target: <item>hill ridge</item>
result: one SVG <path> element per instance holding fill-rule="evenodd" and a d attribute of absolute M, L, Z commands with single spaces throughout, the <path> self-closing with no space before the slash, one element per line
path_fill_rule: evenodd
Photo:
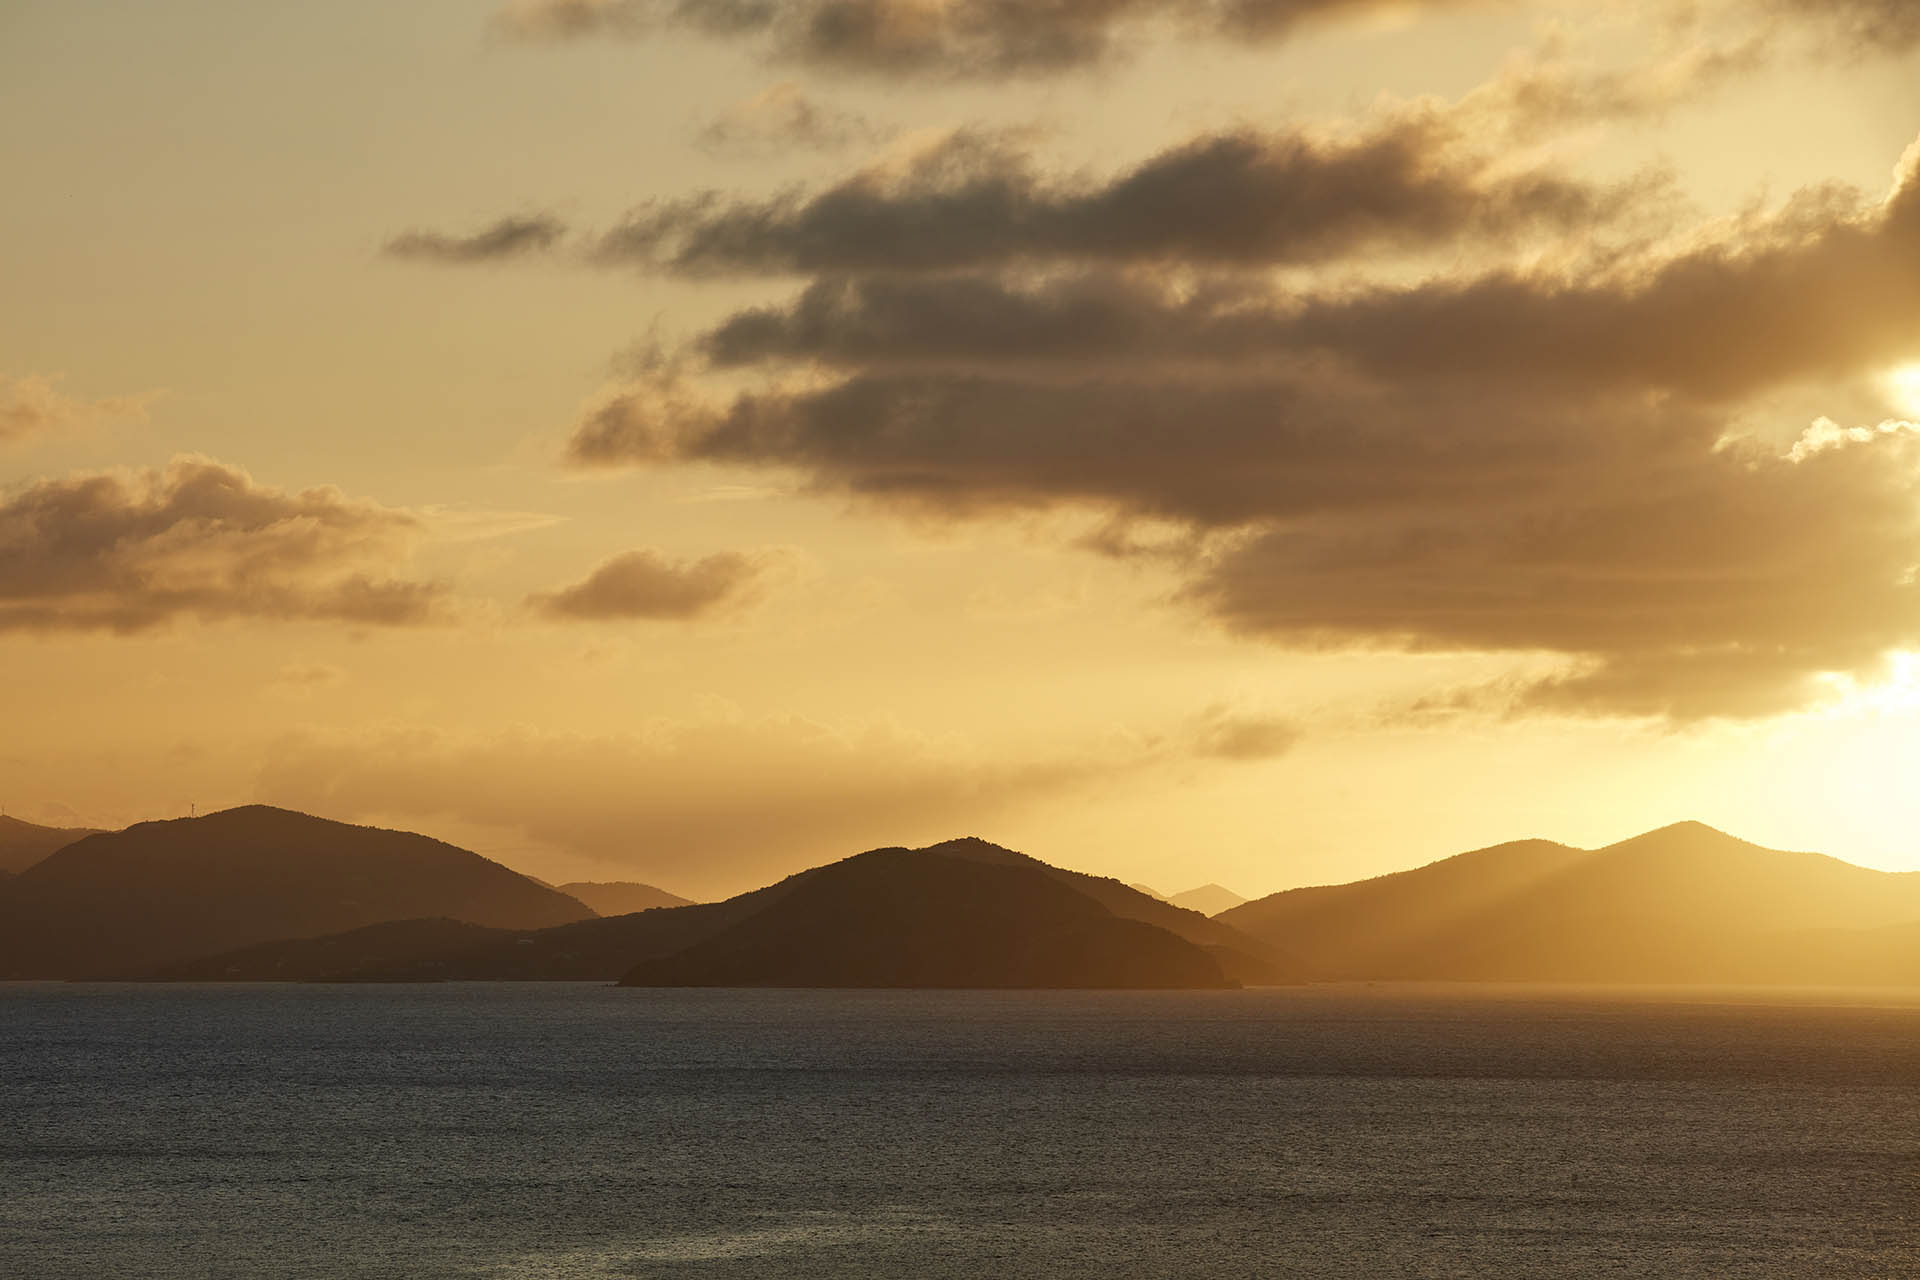
<path fill-rule="evenodd" d="M 65 978 L 123 975 L 197 955 L 277 940 L 318 936 L 386 921 L 440 914 L 496 927 L 546 926 L 589 917 L 590 909 L 498 863 L 426 835 L 348 824 L 270 806 L 251 805 L 200 816 L 140 823 L 123 831 L 88 835 L 9 880 L 0 898 L 0 977 Z"/>
<path fill-rule="evenodd" d="M 360 958 L 339 947 L 296 946 L 256 948 L 246 954 L 214 956 L 174 970 L 170 977 L 274 979 L 278 978 L 390 980 L 434 978 L 615 981 L 649 961 L 663 961 L 728 932 L 739 930 L 839 866 L 905 859 L 1013 869 L 1041 894 L 1070 893 L 1127 927 L 1117 931 L 1139 938 L 1163 933 L 1169 940 L 1148 943 L 1164 956 L 1183 955 L 1182 966 L 1194 963 L 1182 946 L 1209 959 L 1211 982 L 1225 980 L 1293 981 L 1304 975 L 1293 967 L 1278 967 L 1262 955 L 1257 943 L 1198 914 L 1158 904 L 1143 908 L 1112 893 L 1135 894 L 1124 885 L 1059 868 L 975 836 L 924 847 L 883 846 L 798 872 L 720 902 L 659 909 L 489 938 L 463 939 L 470 944 L 433 951 L 434 940 L 449 935 L 445 927 L 430 920 L 369 936 Z M 1108 901 L 1163 915 L 1179 928 L 1169 929 L 1113 912 Z"/>

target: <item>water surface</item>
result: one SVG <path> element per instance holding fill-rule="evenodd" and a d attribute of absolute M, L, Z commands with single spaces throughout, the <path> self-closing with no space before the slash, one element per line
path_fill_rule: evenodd
<path fill-rule="evenodd" d="M 1906 1277 L 1920 1269 L 1920 995 L 1331 987 L 1203 993 L 647 992 L 581 985 L 145 987 L 0 984 L 0 1275 L 27 1280 L 80 1278 L 797 1277 Z"/>

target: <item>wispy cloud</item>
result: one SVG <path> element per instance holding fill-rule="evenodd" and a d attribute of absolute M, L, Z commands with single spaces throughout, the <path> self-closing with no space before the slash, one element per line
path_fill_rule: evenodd
<path fill-rule="evenodd" d="M 1207 758 L 1246 762 L 1275 760 L 1288 754 L 1301 742 L 1304 733 L 1299 725 L 1288 719 L 1236 710 L 1226 706 L 1215 706 L 1199 717 L 1194 737 L 1195 754 Z"/>
<path fill-rule="evenodd" d="M 410 230 L 394 237 L 384 246 L 383 252 L 391 257 L 432 262 L 469 264 L 499 261 L 539 254 L 554 249 L 566 234 L 566 225 L 552 214 L 508 216 L 472 234 L 458 235 L 426 230 Z"/>
<path fill-rule="evenodd" d="M 702 128 L 695 142 L 709 152 L 753 157 L 796 149 L 829 152 L 881 141 L 889 135 L 861 114 L 822 103 L 795 82 L 782 82 L 724 111 Z"/>
<path fill-rule="evenodd" d="M 33 375 L 21 376 L 0 375 L 0 444 L 38 434 L 73 430 L 111 421 L 145 422 L 151 404 L 164 393 L 157 391 L 88 400 L 65 395 L 58 387 L 58 378 Z"/>
<path fill-rule="evenodd" d="M 754 602 L 792 561 L 792 554 L 781 550 L 718 553 L 696 560 L 675 560 L 656 550 L 640 549 L 615 556 L 598 567 L 582 582 L 555 592 L 530 596 L 529 605 L 542 615 L 559 621 L 688 621 L 736 610 Z"/>

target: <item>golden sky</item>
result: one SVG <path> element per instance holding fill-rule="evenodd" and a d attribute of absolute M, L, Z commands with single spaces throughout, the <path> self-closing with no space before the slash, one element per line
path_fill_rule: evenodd
<path fill-rule="evenodd" d="M 1920 198 L 1920 8 L 1902 0 L 529 0 L 346 0 L 323 6 L 15 0 L 0 15 L 0 565 L 0 805 L 29 820 L 107 825 L 256 800 L 440 834 L 549 879 L 638 879 L 712 896 L 862 848 L 975 833 L 1061 864 L 1176 890 L 1215 880 L 1246 894 L 1375 874 L 1520 836 L 1596 845 L 1683 818 L 1887 868 L 1920 869 Z"/>

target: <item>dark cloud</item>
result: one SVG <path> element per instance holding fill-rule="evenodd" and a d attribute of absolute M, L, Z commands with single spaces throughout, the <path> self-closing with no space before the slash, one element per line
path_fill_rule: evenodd
<path fill-rule="evenodd" d="M 1134 262 L 1226 266 L 1319 262 L 1367 251 L 1414 251 L 1593 229 L 1644 208 L 1659 186 L 1648 178 L 1599 187 L 1547 171 L 1515 169 L 1501 155 L 1466 144 L 1459 119 L 1413 110 L 1349 137 L 1322 137 L 1305 130 L 1228 133 L 1203 137 L 1162 153 L 1109 182 L 1075 183 L 1043 178 L 1029 154 L 1007 137 L 962 132 L 905 163 L 878 165 L 818 194 L 734 202 L 714 194 L 646 206 L 597 241 L 601 260 L 693 275 L 946 270 L 1027 262 Z"/>
<path fill-rule="evenodd" d="M 821 191 L 754 199 L 713 192 L 645 204 L 609 230 L 582 239 L 589 256 L 603 263 L 693 276 L 943 272 L 1076 263 L 1228 268 L 1349 262 L 1360 256 L 1505 249 L 1541 240 L 1644 237 L 1671 216 L 1673 202 L 1666 179 L 1658 172 L 1597 184 L 1515 156 L 1542 137 L 1584 122 L 1654 116 L 1757 65 L 1763 46 L 1749 41 L 1725 47 L 1701 45 L 1659 62 L 1622 71 L 1598 71 L 1551 58 L 1518 58 L 1499 77 L 1455 102 L 1422 101 L 1386 107 L 1346 128 L 1241 129 L 1199 136 L 1105 180 L 1050 175 L 1033 149 L 1031 132 L 960 129 L 912 153 L 888 157 Z M 787 83 L 731 110 L 702 135 L 711 146 L 749 149 L 767 143 L 828 148 L 878 136 L 863 119 L 824 108 Z M 395 240 L 388 251 L 446 261 L 479 261 L 550 248 L 568 233 L 555 218 L 510 219 L 472 238 L 415 230 Z"/>
<path fill-rule="evenodd" d="M 294 493 L 259 485 L 243 471 L 207 459 L 180 459 L 162 471 L 83 473 L 31 485 L 0 502 L 0 629 L 140 631 L 182 618 L 322 619 L 374 625 L 413 625 L 433 618 L 444 594 L 437 585 L 389 576 L 424 531 L 414 514 L 348 498 L 331 487 Z"/>
<path fill-rule="evenodd" d="M 726 154 L 754 155 L 797 149 L 830 152 L 881 140 L 885 133 L 860 114 L 821 104 L 792 81 L 776 85 L 726 111 L 701 130 L 696 141 L 706 150 Z"/>
<path fill-rule="evenodd" d="M 721 365 L 812 364 L 803 379 L 708 401 L 683 382 L 634 387 L 580 429 L 573 448 L 581 462 L 702 461 L 793 470 L 814 486 L 949 514 L 1076 504 L 1126 519 L 1172 520 L 1193 530 L 1181 597 L 1241 633 L 1286 643 L 1562 654 L 1568 674 L 1526 694 L 1532 705 L 1679 716 L 1764 714 L 1805 701 L 1823 672 L 1872 673 L 1889 649 L 1920 644 L 1914 581 L 1920 561 L 1920 447 L 1906 428 L 1801 431 L 1768 416 L 1769 395 L 1846 392 L 1920 352 L 1920 148 L 1883 204 L 1828 190 L 1584 274 L 1507 272 L 1291 297 L 1256 283 L 1175 286 L 1152 274 L 1099 271 L 1021 281 L 997 274 L 820 280 L 787 308 L 746 312 L 717 327 L 700 346 Z"/>
<path fill-rule="evenodd" d="M 638 461 L 676 460 L 796 468 L 820 486 L 951 513 L 1076 503 L 1222 530 L 1261 521 L 1425 501 L 1470 504 L 1486 501 L 1519 483 L 1531 493 L 1552 476 L 1578 492 L 1581 463 L 1598 465 L 1645 441 L 1669 437 L 1692 444 L 1716 428 L 1718 420 L 1669 408 L 1653 413 L 1633 403 L 1552 405 L 1494 388 L 1371 385 L 1337 378 L 1094 377 L 1033 381 L 1015 376 L 871 373 L 808 390 L 751 394 L 699 412 L 667 395 L 668 411 L 651 413 L 652 391 L 633 387 L 622 400 L 617 433 L 591 424 L 575 439 L 577 460 L 612 466 L 630 444 Z M 1605 409 L 1627 424 L 1619 440 L 1593 433 L 1593 413 Z"/>
<path fill-rule="evenodd" d="M 1780 19 L 1812 27 L 1816 32 L 1823 33 L 1842 50 L 1858 55 L 1888 54 L 1904 52 L 1920 44 L 1920 7 L 1911 0 L 1756 0 Z"/>
<path fill-rule="evenodd" d="M 1031 76 L 1068 72 L 1114 62 L 1167 33 L 1250 45 L 1284 40 L 1306 25 L 1415 9 L 1439 12 L 1540 7 L 1534 0 L 939 0 L 553 0 L 515 0 L 499 14 L 499 24 L 508 34 L 527 39 L 572 39 L 606 35 L 640 38 L 671 30 L 692 31 L 716 38 L 752 41 L 776 60 L 856 72 L 960 78 Z M 1708 0 L 1703 5 L 1648 5 L 1652 18 L 1682 23 L 1712 14 L 1764 32 L 1775 42 L 1804 33 L 1818 43 L 1855 56 L 1903 53 L 1920 43 L 1920 11 L 1908 0 Z"/>
<path fill-rule="evenodd" d="M 394 257 L 434 262 L 467 264 L 502 260 L 544 252 L 553 249 L 566 234 L 566 225 L 551 214 L 503 218 L 485 229 L 467 236 L 455 236 L 433 231 L 414 230 L 397 235 L 384 246 L 383 253 Z"/>
<path fill-rule="evenodd" d="M 775 553 L 719 553 L 694 561 L 674 561 L 654 549 L 627 552 L 605 562 L 583 582 L 554 593 L 532 596 L 528 604 L 552 619 L 579 621 L 658 620 L 692 620 L 742 605 L 756 598 L 779 558 Z"/>
<path fill-rule="evenodd" d="M 1263 352 L 1281 352 L 1274 330 L 1285 323 L 1270 288 L 1260 281 L 1212 279 L 1201 287 L 1174 290 L 1153 276 L 1094 270 L 1021 283 L 993 275 L 831 277 L 813 282 L 790 305 L 741 310 L 699 338 L 698 351 L 716 368 L 799 362 L 869 370 L 903 369 L 1113 366 L 1141 360 L 1156 365 L 1189 361 L 1207 364 L 1249 361 Z"/>
<path fill-rule="evenodd" d="M 704 356 L 720 367 L 802 361 L 861 371 L 1076 366 L 1165 375 L 1166 366 L 1210 366 L 1211 377 L 1333 366 L 1364 380 L 1450 383 L 1607 393 L 1631 389 L 1726 401 L 1805 379 L 1850 375 L 1912 358 L 1920 336 L 1920 183 L 1909 179 L 1885 204 L 1868 210 L 1848 191 L 1809 192 L 1769 219 L 1751 219 L 1706 241 L 1574 274 L 1506 272 L 1295 297 L 1247 280 L 1169 286 L 1157 277 L 1091 271 L 1024 282 L 997 275 L 825 278 L 783 308 L 749 308 L 718 325 L 698 342 Z"/>
<path fill-rule="evenodd" d="M 497 15 L 497 26 L 512 37 L 534 40 L 566 40 L 608 36 L 640 40 L 676 30 L 751 44 L 775 61 L 841 72 L 954 79 L 1041 77 L 1111 65 L 1168 36 L 1254 47 L 1286 40 L 1310 26 L 1415 10 L 1437 13 L 1553 8 L 1542 0 L 574 0 L 513 0 Z M 1756 36 L 1773 51 L 1818 52 L 1852 58 L 1900 55 L 1920 44 L 1920 12 L 1910 0 L 1689 0 L 1688 4 L 1643 3 L 1638 22 L 1684 30 L 1720 25 Z M 1748 43 L 1746 53 L 1763 57 L 1770 51 Z"/>
<path fill-rule="evenodd" d="M 1736 449 L 1625 460 L 1614 474 L 1592 474 L 1579 492 L 1531 502 L 1510 494 L 1497 507 L 1398 511 L 1381 520 L 1264 530 L 1202 566 L 1186 594 L 1241 633 L 1305 644 L 1389 643 L 1431 649 L 1556 652 L 1576 659 L 1575 672 L 1532 689 L 1521 699 L 1531 705 L 1674 716 L 1765 715 L 1803 705 L 1817 693 L 1820 672 L 1876 675 L 1888 650 L 1920 644 L 1920 594 L 1913 582 L 1920 546 L 1920 448 L 1890 435 L 1870 446 L 1827 453 L 1798 462 Z"/>
<path fill-rule="evenodd" d="M 958 77 L 1000 77 L 1055 73 L 1104 64 L 1128 52 L 1157 25 L 1204 38 L 1252 42 L 1280 39 L 1308 20 L 1358 17 L 1402 7 L 1405 0 L 942 0 L 938 4 L 920 0 L 518 0 L 501 11 L 500 24 L 510 34 L 531 39 L 563 39 L 602 35 L 641 37 L 666 29 L 693 30 L 713 37 L 754 40 L 775 59 L 860 72 Z M 1427 8 L 1460 9 L 1513 0 L 1423 0 Z"/>
<path fill-rule="evenodd" d="M 695 439 L 715 422 L 715 412 L 693 390 L 681 387 L 668 378 L 634 386 L 609 398 L 588 413 L 569 441 L 569 455 L 574 462 L 587 466 L 612 466 L 666 462 L 674 458 L 684 441 Z"/>
<path fill-rule="evenodd" d="M 1516 58 L 1499 77 L 1455 102 L 1423 101 L 1389 105 L 1344 128 L 1241 129 L 1202 135 L 1104 180 L 1048 174 L 1028 131 L 958 130 L 916 151 L 886 158 L 822 190 L 755 199 L 708 193 L 645 204 L 609 230 L 581 238 L 587 254 L 602 263 L 694 276 L 941 272 L 1084 264 L 1219 268 L 1344 262 L 1381 255 L 1506 250 L 1543 241 L 1641 239 L 1670 221 L 1674 203 L 1666 178 L 1655 171 L 1612 182 L 1581 181 L 1547 164 L 1515 159 L 1543 137 L 1583 123 L 1654 116 L 1760 64 L 1765 45 L 1751 39 L 1722 47 L 1706 43 L 1628 70 L 1594 70 L 1553 57 Z M 746 148 L 765 142 L 826 148 L 875 134 L 863 119 L 823 108 L 790 83 L 731 110 L 703 135 L 711 146 Z M 396 239 L 389 251 L 451 261 L 478 261 L 554 246 L 567 232 L 556 219 L 509 219 L 473 238 L 415 231 Z"/>
<path fill-rule="evenodd" d="M 1544 282 L 1510 274 L 1318 301 L 1301 308 L 1289 326 L 1291 341 L 1338 353 L 1379 374 L 1474 377 L 1492 373 L 1514 380 L 1644 386 L 1726 398 L 1795 379 L 1842 376 L 1911 356 L 1920 337 L 1920 295 L 1910 285 L 1920 277 L 1920 181 L 1911 162 L 1885 205 L 1863 212 L 1851 192 L 1826 190 L 1804 194 L 1781 215 L 1694 248 L 1591 281 Z"/>

